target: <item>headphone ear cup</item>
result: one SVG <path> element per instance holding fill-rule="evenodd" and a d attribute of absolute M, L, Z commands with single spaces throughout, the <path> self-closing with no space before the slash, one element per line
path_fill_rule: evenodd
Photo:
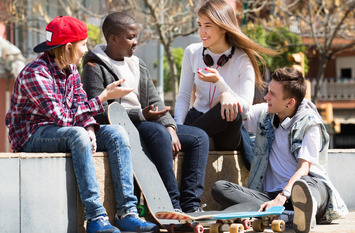
<path fill-rule="evenodd" d="M 208 65 L 209 67 L 213 65 L 214 63 L 213 58 L 208 54 L 207 54 L 203 56 L 203 60 L 207 67 Z"/>
<path fill-rule="evenodd" d="M 229 58 L 224 54 L 218 59 L 217 64 L 217 65 L 221 67 L 222 66 L 224 65 L 228 62 Z"/>

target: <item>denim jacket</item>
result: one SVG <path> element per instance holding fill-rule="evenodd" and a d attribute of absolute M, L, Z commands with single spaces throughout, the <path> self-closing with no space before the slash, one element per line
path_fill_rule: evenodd
<path fill-rule="evenodd" d="M 304 136 L 312 126 L 319 124 L 321 128 L 322 140 L 322 146 L 318 156 L 319 156 L 319 164 L 312 164 L 309 174 L 311 176 L 316 177 L 324 182 L 328 189 L 329 197 L 326 214 L 327 221 L 331 221 L 341 217 L 348 213 L 347 207 L 327 175 L 324 167 L 327 161 L 329 140 L 329 136 L 323 123 L 313 103 L 305 99 L 304 99 L 297 111 L 288 124 L 290 131 L 288 138 L 288 142 L 291 152 L 297 161 L 297 159 L 299 150 Z M 263 191 L 263 185 L 269 157 L 274 137 L 275 126 L 273 124 L 275 114 L 271 114 L 267 112 L 267 107 L 265 107 L 259 115 L 258 125 L 256 134 L 254 152 L 254 158 L 251 167 L 248 184 L 249 188 L 261 191 Z"/>

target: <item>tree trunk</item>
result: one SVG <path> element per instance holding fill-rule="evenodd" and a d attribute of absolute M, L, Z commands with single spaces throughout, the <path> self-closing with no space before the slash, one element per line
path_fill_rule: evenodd
<path fill-rule="evenodd" d="M 171 45 L 166 45 L 165 47 L 169 64 L 171 76 L 171 80 L 173 87 L 173 94 L 172 105 L 172 109 L 174 109 L 177 96 L 178 92 L 178 86 L 177 69 L 174 60 L 174 58 Z"/>
<path fill-rule="evenodd" d="M 326 65 L 328 61 L 328 59 L 326 55 L 320 55 L 319 66 L 316 79 L 315 93 L 314 94 L 312 100 L 314 104 L 317 104 L 319 92 L 320 92 L 320 88 L 322 84 L 324 77 L 324 73 Z"/>

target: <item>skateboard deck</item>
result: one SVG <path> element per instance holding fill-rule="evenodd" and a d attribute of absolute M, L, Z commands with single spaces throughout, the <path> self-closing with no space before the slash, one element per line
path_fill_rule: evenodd
<path fill-rule="evenodd" d="M 196 232 L 203 232 L 203 226 L 199 226 L 199 223 L 215 221 L 211 224 L 209 232 L 212 233 L 224 232 L 228 231 L 232 233 L 240 232 L 244 232 L 244 229 L 250 229 L 251 223 L 249 219 L 254 218 L 261 218 L 252 220 L 253 230 L 263 232 L 267 226 L 271 225 L 272 230 L 276 232 L 280 232 L 284 231 L 285 227 L 284 221 L 280 220 L 273 220 L 273 217 L 276 216 L 281 215 L 285 208 L 282 206 L 274 206 L 265 211 L 260 212 L 258 211 L 254 211 L 236 212 L 230 213 L 231 209 L 227 210 L 219 211 L 209 211 L 191 214 L 180 213 L 174 212 L 160 212 L 156 213 L 156 217 L 160 219 L 173 219 L 177 220 L 182 223 L 194 225 Z M 238 208 L 233 209 L 237 210 Z"/>
<path fill-rule="evenodd" d="M 281 215 L 285 208 L 286 207 L 280 206 L 274 206 L 265 211 L 259 211 L 243 212 L 229 213 L 223 214 L 219 214 L 214 216 L 214 219 L 226 219 L 245 218 L 254 218 L 268 216 L 276 216 Z"/>
<path fill-rule="evenodd" d="M 191 220 L 192 224 L 186 224 L 175 219 L 169 218 L 158 218 L 156 213 L 163 212 L 175 213 L 172 205 L 171 200 L 163 182 L 155 166 L 150 157 L 149 153 L 144 149 L 145 147 L 144 143 L 141 139 L 138 131 L 130 119 L 124 107 L 115 102 L 108 106 L 108 116 L 110 124 L 117 125 L 121 125 L 127 131 L 130 141 L 132 162 L 134 177 L 137 184 L 142 193 L 149 211 L 154 219 L 161 227 L 168 228 L 168 232 L 181 231 L 191 231 L 192 229 L 197 233 L 203 233 L 203 226 L 199 224 L 196 220 Z M 211 211 L 192 213 L 190 215 L 200 219 L 198 221 L 202 221 L 203 217 L 198 217 L 207 215 L 212 216 L 216 216 L 223 214 L 238 212 L 243 212 L 256 211 L 261 207 L 254 203 L 246 203 L 232 206 L 222 211 Z M 213 223 L 216 222 L 216 218 L 212 218 Z"/>
<path fill-rule="evenodd" d="M 240 203 L 242 204 L 237 204 L 227 208 L 223 210 L 211 211 L 207 211 L 191 213 L 184 213 L 165 211 L 161 211 L 156 213 L 156 217 L 160 219 L 173 219 L 178 220 L 181 222 L 191 222 L 199 220 L 201 221 L 204 220 L 215 220 L 215 216 L 223 215 L 226 214 L 226 215 L 236 213 L 244 213 L 255 212 L 260 209 L 260 205 L 259 205 L 255 203 Z"/>
<path fill-rule="evenodd" d="M 179 222 L 175 220 L 157 219 L 154 214 L 161 211 L 174 211 L 174 209 L 170 197 L 160 176 L 155 166 L 146 150 L 144 150 L 144 143 L 141 139 L 138 131 L 130 119 L 124 107 L 118 103 L 114 102 L 108 106 L 108 117 L 110 124 L 117 125 L 121 125 L 127 132 L 129 136 L 134 177 L 137 184 L 142 193 L 149 211 L 158 224 L 162 226 Z"/>

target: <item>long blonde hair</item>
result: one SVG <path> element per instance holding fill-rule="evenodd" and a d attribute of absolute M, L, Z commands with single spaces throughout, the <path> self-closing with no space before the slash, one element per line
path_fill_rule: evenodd
<path fill-rule="evenodd" d="M 249 38 L 243 33 L 238 25 L 237 19 L 235 14 L 231 5 L 223 0 L 208 0 L 203 3 L 198 12 L 198 15 L 202 15 L 207 17 L 214 23 L 218 26 L 226 31 L 226 41 L 232 46 L 240 49 L 246 53 L 250 59 L 254 69 L 255 75 L 255 82 L 258 89 L 262 90 L 265 86 L 259 69 L 257 57 L 263 65 L 263 71 L 267 68 L 264 59 L 258 54 L 261 53 L 268 55 L 275 55 L 279 54 L 277 51 L 264 47 L 260 45 L 253 41 Z"/>

